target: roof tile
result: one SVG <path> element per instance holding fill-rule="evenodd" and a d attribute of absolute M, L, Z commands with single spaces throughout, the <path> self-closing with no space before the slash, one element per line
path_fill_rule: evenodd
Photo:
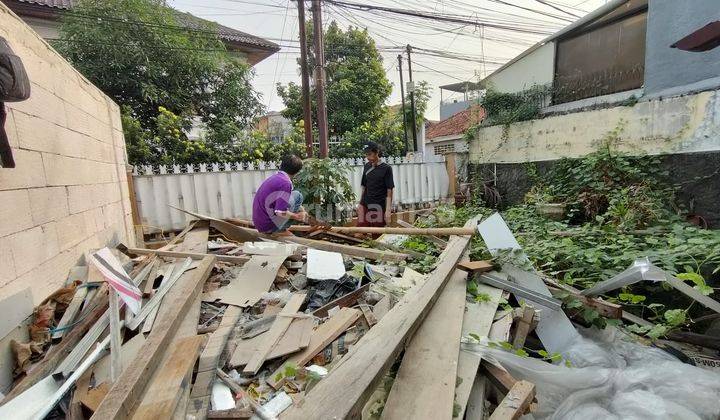
<path fill-rule="evenodd" d="M 470 127 L 479 123 L 485 118 L 485 110 L 479 105 L 474 105 L 469 108 L 454 115 L 446 119 L 428 126 L 426 132 L 426 139 L 429 140 L 440 137 L 459 135 L 463 135 Z"/>

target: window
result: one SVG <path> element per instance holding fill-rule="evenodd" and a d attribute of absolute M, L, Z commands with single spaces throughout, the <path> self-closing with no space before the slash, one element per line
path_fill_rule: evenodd
<path fill-rule="evenodd" d="M 640 88 L 644 84 L 645 42 L 647 23 L 647 0 L 631 0 L 623 6 L 593 22 L 591 22 L 564 38 L 558 39 L 557 44 L 553 103 L 562 103 Z"/>
<path fill-rule="evenodd" d="M 437 155 L 442 155 L 455 152 L 455 145 L 453 144 L 445 144 L 443 145 L 438 145 L 434 146 L 434 154 Z"/>

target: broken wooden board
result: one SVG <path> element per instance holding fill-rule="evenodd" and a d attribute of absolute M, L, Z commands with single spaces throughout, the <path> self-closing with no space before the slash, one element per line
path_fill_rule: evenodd
<path fill-rule="evenodd" d="M 535 311 L 532 307 L 524 306 L 522 312 L 522 316 L 516 324 L 515 337 L 514 335 L 512 346 L 516 349 L 520 349 L 524 347 L 525 341 L 529 332 L 530 332 L 532 323 L 535 316 Z"/>
<path fill-rule="evenodd" d="M 261 297 L 265 293 L 270 289 L 277 275 L 279 269 L 287 257 L 285 256 L 270 256 L 256 255 L 251 257 L 249 261 L 240 268 L 236 276 L 228 285 L 207 293 L 203 294 L 203 300 L 209 302 L 219 301 L 223 303 L 243 307 L 253 306 Z"/>
<path fill-rule="evenodd" d="M 176 246 L 176 250 L 182 252 L 203 253 L 207 253 L 209 233 L 209 223 L 206 221 L 198 221 L 193 228 L 185 236 L 182 243 Z"/>
<path fill-rule="evenodd" d="M 516 382 L 492 414 L 489 420 L 516 420 L 522 416 L 528 409 L 535 396 L 535 385 L 527 381 L 522 380 Z"/>
<path fill-rule="evenodd" d="M 425 319 L 406 347 L 402 362 L 385 404 L 381 418 L 385 419 L 426 418 L 452 420 L 453 410 L 462 325 L 467 284 L 467 272 L 456 269 Z"/>
<path fill-rule="evenodd" d="M 316 355 L 347 330 L 361 316 L 361 312 L 355 309 L 349 308 L 341 308 L 337 313 L 324 323 L 318 326 L 312 333 L 309 344 L 305 350 L 292 356 L 272 374 L 267 378 L 267 382 L 277 390 L 280 386 L 284 374 L 285 366 L 292 365 L 299 367 L 305 366 Z"/>
<path fill-rule="evenodd" d="M 392 307 L 392 303 L 389 295 L 384 295 L 373 307 L 373 313 L 377 320 L 379 321 L 389 312 Z"/>
<path fill-rule="evenodd" d="M 482 294 L 488 296 L 490 300 L 479 302 L 466 302 L 462 323 L 462 336 L 465 337 L 471 334 L 475 334 L 481 337 L 489 335 L 496 311 L 502 294 L 502 290 L 478 283 L 478 294 Z M 455 390 L 455 401 L 459 406 L 458 417 L 461 418 L 465 412 L 472 386 L 482 357 L 476 353 L 461 349 L 458 354 L 457 376 L 460 378 L 459 383 Z"/>
<path fill-rule="evenodd" d="M 466 271 L 470 273 L 483 273 L 488 272 L 493 270 L 493 266 L 491 262 L 485 261 L 467 261 L 458 263 L 457 268 Z"/>
<path fill-rule="evenodd" d="M 144 398 L 133 415 L 133 419 L 164 419 L 172 416 L 182 395 L 183 387 L 183 382 L 187 382 L 189 372 L 193 369 L 201 344 L 205 340 L 205 336 L 192 336 L 178 341 L 174 347 L 167 350 L 171 352 L 165 363 L 158 367 L 158 373 L 148 387 Z"/>
<path fill-rule="evenodd" d="M 270 360 L 297 352 L 308 347 L 312 335 L 315 322 L 312 318 L 295 318 L 277 344 L 271 350 L 265 360 Z M 249 361 L 258 345 L 264 334 L 249 339 L 237 340 L 237 345 L 228 363 L 229 367 L 240 367 L 245 365 Z"/>
<path fill-rule="evenodd" d="M 80 402 L 88 409 L 93 412 L 97 410 L 97 408 L 105 397 L 110 389 L 110 385 L 107 383 L 102 383 L 94 388 L 88 389 L 80 399 Z"/>
<path fill-rule="evenodd" d="M 487 383 L 487 379 L 483 376 L 476 373 L 473 382 L 465 410 L 464 417 L 458 416 L 459 418 L 463 418 L 467 420 L 483 420 L 486 418 L 485 414 L 485 407 Z"/>
<path fill-rule="evenodd" d="M 294 315 L 299 311 L 305 300 L 307 295 L 302 293 L 292 295 L 279 314 L 268 332 L 260 336 L 259 345 L 243 370 L 243 374 L 256 374 L 262 366 L 267 357 L 271 351 L 279 342 L 287 330 L 293 320 L 289 315 Z"/>
<path fill-rule="evenodd" d="M 304 403 L 298 407 L 292 407 L 284 413 L 284 419 L 337 418 L 358 417 L 365 403 L 386 371 L 394 362 L 413 332 L 422 322 L 451 276 L 455 266 L 469 245 L 470 237 L 464 236 L 452 236 L 446 248 L 439 257 L 437 267 L 418 291 L 404 298 L 355 344 L 330 372 L 328 376 L 318 383 L 306 396 Z M 478 220 L 477 216 L 466 223 L 464 227 L 474 227 Z"/>
<path fill-rule="evenodd" d="M 197 218 L 201 220 L 206 220 L 210 222 L 210 226 L 224 234 L 227 238 L 241 243 L 245 242 L 258 240 L 260 236 L 259 232 L 257 230 L 240 227 L 229 222 L 204 215 L 185 210 L 169 205 L 169 207 Z"/>
<path fill-rule="evenodd" d="M 199 266 L 195 269 L 185 273 L 167 296 L 155 323 L 155 327 L 148 337 L 144 349 L 135 360 L 122 374 L 110 391 L 94 415 L 95 419 L 125 418 L 130 416 L 134 411 L 148 383 L 153 372 L 159 363 L 165 350 L 183 321 L 182 315 L 190 311 L 201 291 L 203 286 L 214 266 L 215 258 L 211 256 L 202 260 Z"/>

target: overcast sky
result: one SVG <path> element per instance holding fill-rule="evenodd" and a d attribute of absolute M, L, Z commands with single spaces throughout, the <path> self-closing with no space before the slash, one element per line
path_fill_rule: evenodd
<path fill-rule="evenodd" d="M 367 28 L 377 45 L 384 48 L 409 45 L 461 56 L 463 60 L 439 57 L 437 52 L 413 55 L 413 76 L 416 81 L 425 80 L 433 87 L 427 117 L 431 119 L 439 119 L 440 90 L 438 86 L 462 81 L 475 80 L 489 73 L 547 35 L 529 32 L 554 32 L 576 18 L 569 14 L 580 16 L 605 4 L 606 0 L 348 0 L 347 2 L 461 15 L 488 24 L 483 27 L 437 22 L 377 12 L 365 12 L 329 6 L 324 6 L 324 25 L 335 19 L 343 28 L 351 25 Z M 298 51 L 298 35 L 297 2 L 290 0 L 168 0 L 169 4 L 178 9 L 272 41 L 286 47 L 255 66 L 254 84 L 268 110 L 277 111 L 285 107 L 276 93 L 275 83 L 300 82 L 297 63 Z M 396 51 L 382 51 L 386 73 L 394 87 L 388 104 L 400 103 L 400 91 Z M 521 28 L 523 32 L 494 28 L 489 25 Z M 403 68 L 407 82 L 406 61 Z M 306 18 L 312 17 L 308 10 Z"/>

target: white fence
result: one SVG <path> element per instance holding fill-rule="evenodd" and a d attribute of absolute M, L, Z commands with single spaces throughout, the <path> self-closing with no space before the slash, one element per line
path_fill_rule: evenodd
<path fill-rule="evenodd" d="M 276 163 L 262 163 L 258 164 L 230 164 L 153 166 L 142 166 L 134 168 L 133 178 L 137 203 L 141 219 L 146 231 L 183 229 L 186 225 L 188 216 L 169 207 L 169 205 L 218 218 L 251 218 L 252 200 L 262 181 L 277 170 Z M 394 203 L 404 207 L 439 201 L 447 198 L 449 180 L 443 157 L 434 155 L 423 158 L 387 158 L 387 162 L 392 166 L 395 183 Z M 342 159 L 337 161 L 350 165 L 351 171 L 351 181 L 356 197 L 359 198 L 363 159 Z"/>

